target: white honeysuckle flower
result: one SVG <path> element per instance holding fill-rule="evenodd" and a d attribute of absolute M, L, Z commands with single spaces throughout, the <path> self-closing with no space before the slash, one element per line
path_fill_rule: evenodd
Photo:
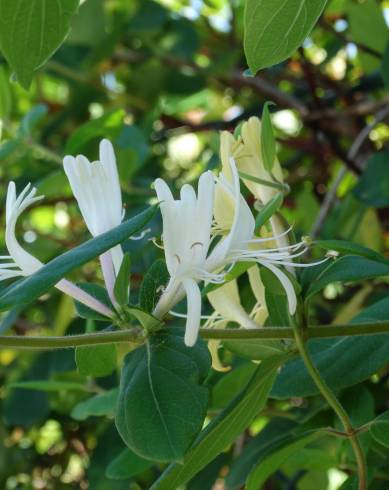
<path fill-rule="evenodd" d="M 108 140 L 105 139 L 100 142 L 99 151 L 99 161 L 90 162 L 85 156 L 81 155 L 74 157 L 69 155 L 65 156 L 63 161 L 64 169 L 85 222 L 90 232 L 94 236 L 99 235 L 117 226 L 121 223 L 123 215 L 121 192 L 120 185 L 115 156 L 112 145 Z"/>
<path fill-rule="evenodd" d="M 198 282 L 223 283 L 228 269 L 238 262 L 254 262 L 270 270 L 279 280 L 286 292 L 290 314 L 294 315 L 297 305 L 297 299 L 293 284 L 287 274 L 279 267 L 305 267 L 312 264 L 293 263 L 293 259 L 302 255 L 308 249 L 305 242 L 280 247 L 268 246 L 283 235 L 260 238 L 255 236 L 255 220 L 249 207 L 240 192 L 240 181 L 234 159 L 231 157 L 227 169 L 226 166 L 216 179 L 209 171 L 202 174 L 199 181 L 198 197 L 190 185 L 182 186 L 180 200 L 174 200 L 168 185 L 161 179 L 157 179 L 155 187 L 161 206 L 163 222 L 163 239 L 167 266 L 170 276 L 170 280 L 154 311 L 154 315 L 161 318 L 186 295 L 188 306 L 185 339 L 186 345 L 193 345 L 197 338 L 201 316 L 201 296 Z M 262 304 L 258 304 L 253 317 L 265 318 L 267 313 Z M 222 237 L 209 254 L 210 244 L 221 232 Z M 223 216 L 223 201 L 226 205 L 225 209 L 233 216 Z M 223 224 L 218 224 L 216 217 L 219 213 L 223 217 Z M 225 225 L 230 228 L 226 232 Z"/>
<path fill-rule="evenodd" d="M 28 252 L 21 246 L 16 237 L 15 230 L 16 224 L 19 217 L 29 206 L 41 200 L 45 196 L 36 196 L 37 188 L 32 188 L 30 183 L 26 186 L 19 196 L 16 195 L 16 187 L 14 182 L 10 182 L 8 188 L 6 203 L 6 224 L 5 239 L 6 245 L 9 255 L 5 256 L 0 256 L 0 261 L 5 261 L 0 263 L 0 281 L 21 276 L 28 276 L 33 274 L 39 270 L 44 264 L 39 260 Z M 63 279 L 55 285 L 58 289 L 102 314 L 108 317 L 113 317 L 113 312 L 109 308 L 66 279 Z"/>
<path fill-rule="evenodd" d="M 186 184 L 181 188 L 180 199 L 175 201 L 167 184 L 161 179 L 155 180 L 155 189 L 159 200 L 163 223 L 163 241 L 167 266 L 170 276 L 170 281 L 163 296 L 169 304 L 183 287 L 187 298 L 187 318 L 185 336 L 185 345 L 192 346 L 196 341 L 200 324 L 201 310 L 201 295 L 198 282 L 204 280 L 210 280 L 205 268 L 205 264 L 211 240 L 211 231 L 213 216 L 214 188 L 214 175 L 210 172 L 204 172 L 199 180 L 197 197 L 192 186 Z M 154 313 L 157 317 L 166 312 L 164 302 L 158 304 Z"/>
<path fill-rule="evenodd" d="M 99 152 L 99 161 L 90 162 L 84 155 L 72 156 L 66 155 L 63 161 L 64 169 L 84 220 L 90 232 L 94 237 L 106 232 L 119 225 L 123 218 L 123 210 L 120 184 L 114 151 L 112 145 L 107 139 L 100 141 Z M 121 245 L 117 245 L 100 257 L 102 269 L 108 293 L 113 304 L 115 304 L 113 291 L 116 278 L 123 260 L 123 253 Z"/>

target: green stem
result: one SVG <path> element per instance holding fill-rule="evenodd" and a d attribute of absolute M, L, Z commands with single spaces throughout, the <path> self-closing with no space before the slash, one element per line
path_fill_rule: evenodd
<path fill-rule="evenodd" d="M 327 384 L 314 364 L 306 346 L 304 339 L 304 335 L 307 329 L 303 330 L 300 326 L 295 326 L 294 329 L 295 339 L 298 350 L 310 375 L 323 396 L 335 412 L 341 421 L 347 434 L 355 454 L 358 470 L 359 486 L 359 490 L 366 490 L 367 486 L 367 476 L 365 456 L 357 435 L 350 419 L 347 413 L 335 395 Z"/>
<path fill-rule="evenodd" d="M 27 349 L 58 349 L 89 345 L 129 342 L 141 344 L 145 339 L 144 330 L 137 327 L 133 327 L 124 330 L 109 332 L 99 332 L 77 335 L 44 337 L 22 336 L 0 336 L 0 347 Z M 267 327 L 255 329 L 218 329 L 204 328 L 200 330 L 200 335 L 205 339 L 216 339 L 234 341 L 253 339 L 275 340 L 280 339 L 294 339 L 295 335 L 293 328 L 283 327 Z M 389 321 L 384 322 L 347 325 L 307 327 L 304 331 L 305 338 L 330 338 L 334 337 L 367 335 L 383 333 L 389 333 Z"/>
<path fill-rule="evenodd" d="M 76 335 L 43 337 L 21 336 L 0 336 L 0 347 L 4 347 L 20 349 L 37 349 L 41 350 L 48 349 L 52 350 L 55 349 L 72 348 L 80 346 L 84 346 L 102 344 L 120 343 L 122 342 L 140 344 L 144 343 L 146 337 L 143 329 L 135 327 L 130 329 L 110 332 L 98 332 Z"/>
<path fill-rule="evenodd" d="M 272 340 L 273 339 L 293 339 L 295 336 L 293 328 L 285 327 L 264 327 L 266 328 L 246 329 L 224 329 L 204 328 L 200 329 L 200 336 L 206 339 L 235 340 L 262 339 Z M 338 325 L 332 325 L 330 326 L 322 325 L 305 328 L 305 333 L 307 338 L 330 338 L 348 336 L 357 336 L 384 333 L 389 333 L 389 321 L 382 321 L 384 322 Z"/>
<path fill-rule="evenodd" d="M 283 183 L 275 182 L 263 179 L 247 174 L 243 172 L 239 171 L 239 176 L 243 179 L 249 180 L 256 183 L 269 187 L 275 188 L 280 190 L 284 193 L 288 193 L 290 189 L 288 185 Z"/>

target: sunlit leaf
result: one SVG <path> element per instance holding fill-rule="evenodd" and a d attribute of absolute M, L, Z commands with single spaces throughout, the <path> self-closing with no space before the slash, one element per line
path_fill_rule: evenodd
<path fill-rule="evenodd" d="M 0 46 L 3 54 L 16 74 L 18 81 L 27 90 L 32 80 L 34 71 L 42 65 L 58 48 L 65 38 L 69 31 L 71 17 L 76 13 L 80 0 L 40 0 L 36 2 L 29 0 L 0 0 Z"/>
<path fill-rule="evenodd" d="M 287 58 L 301 45 L 312 29 L 324 8 L 327 0 L 246 0 L 244 23 L 245 27 L 244 44 L 245 53 L 250 70 L 254 74 L 259 70 L 281 62 Z"/>

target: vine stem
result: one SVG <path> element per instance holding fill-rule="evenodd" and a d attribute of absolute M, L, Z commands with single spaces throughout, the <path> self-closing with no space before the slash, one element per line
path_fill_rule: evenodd
<path fill-rule="evenodd" d="M 147 335 L 141 327 L 132 327 L 123 330 L 88 333 L 78 335 L 58 336 L 0 336 L 0 348 L 31 349 L 58 349 L 101 344 L 122 343 L 132 342 L 138 344 L 144 343 Z M 200 336 L 206 339 L 216 339 L 234 341 L 257 339 L 275 340 L 280 339 L 291 339 L 295 338 L 294 328 L 284 327 L 267 327 L 254 329 L 222 329 L 206 328 L 200 329 Z M 320 326 L 308 327 L 304 329 L 305 338 L 332 338 L 348 336 L 356 336 L 389 333 L 389 321 L 383 322 L 348 325 Z"/>
<path fill-rule="evenodd" d="M 321 393 L 340 419 L 343 425 L 354 452 L 357 464 L 359 483 L 359 490 L 366 490 L 367 486 L 367 476 L 365 456 L 357 434 L 347 413 L 335 395 L 322 377 L 319 371 L 314 364 L 306 345 L 304 337 L 305 331 L 299 326 L 293 326 L 296 345 L 303 360 L 307 370 Z"/>

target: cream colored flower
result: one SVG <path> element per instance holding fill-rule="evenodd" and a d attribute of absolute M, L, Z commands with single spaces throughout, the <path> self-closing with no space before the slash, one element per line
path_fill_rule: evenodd
<path fill-rule="evenodd" d="M 283 182 L 282 170 L 279 162 L 276 157 L 272 171 L 272 173 L 265 169 L 262 159 L 261 146 L 261 121 L 256 117 L 252 117 L 242 125 L 241 131 L 241 135 L 236 141 L 231 133 L 224 131 L 221 135 L 220 154 L 223 165 L 227 165 L 228 158 L 232 156 L 235 160 L 239 171 L 260 179 L 268 181 Z M 272 187 L 257 183 L 247 179 L 242 179 L 247 187 L 258 200 L 265 204 L 275 196 L 279 191 Z"/>
<path fill-rule="evenodd" d="M 198 284 L 199 281 L 222 283 L 225 278 L 226 271 L 237 262 L 255 262 L 267 268 L 275 274 L 286 292 L 290 313 L 294 315 L 297 304 L 296 294 L 292 282 L 279 266 L 294 265 L 291 260 L 305 252 L 306 247 L 304 243 L 278 248 L 265 248 L 261 246 L 275 238 L 256 238 L 254 233 L 255 221 L 250 209 L 240 192 L 240 182 L 234 159 L 230 158 L 228 167 L 224 166 L 215 183 L 214 178 L 210 172 L 203 173 L 199 181 L 199 189 L 197 198 L 193 187 L 186 185 L 181 190 L 181 197 L 178 201 L 174 199 L 166 183 L 160 179 L 156 181 L 155 186 L 158 198 L 161 203 L 161 210 L 163 221 L 163 238 L 167 265 L 171 279 L 154 312 L 157 317 L 161 317 L 168 311 L 182 298 L 184 288 L 188 306 L 185 340 L 187 345 L 193 345 L 197 338 L 201 316 L 201 296 Z M 229 313 L 246 326 L 254 327 L 254 324 L 239 306 L 237 301 Z M 219 237 L 219 241 L 209 254 L 209 250 L 212 240 Z M 218 223 L 216 217 L 220 214 L 224 223 Z M 224 202 L 227 212 L 222 211 Z M 217 225 L 212 228 L 213 218 Z M 234 286 L 225 284 L 227 289 Z M 213 197 L 216 186 L 215 203 Z M 221 231 L 225 224 L 227 229 Z"/>

